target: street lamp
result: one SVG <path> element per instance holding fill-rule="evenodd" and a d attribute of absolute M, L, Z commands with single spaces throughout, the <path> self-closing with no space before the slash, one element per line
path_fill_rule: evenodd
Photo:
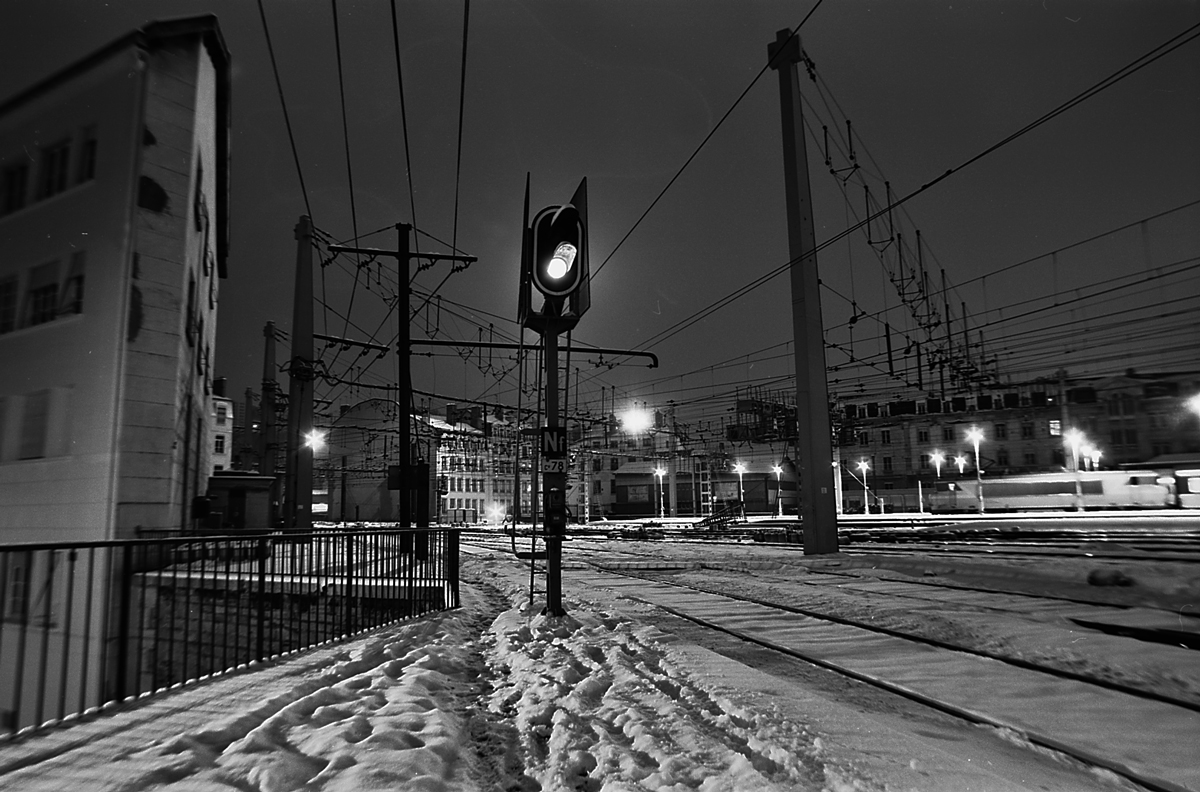
<path fill-rule="evenodd" d="M 654 414 L 647 410 L 635 407 L 627 410 L 620 414 L 619 419 L 622 431 L 628 434 L 640 434 L 648 431 L 654 424 Z"/>
<path fill-rule="evenodd" d="M 1187 407 L 1195 413 L 1200 418 L 1200 392 L 1188 399 L 1186 402 Z"/>
<path fill-rule="evenodd" d="M 974 444 L 975 463 L 977 483 L 977 490 L 978 510 L 980 514 L 984 514 L 984 500 L 982 488 L 981 472 L 979 446 L 980 441 L 984 439 L 982 430 L 973 425 L 967 432 L 966 439 Z"/>
<path fill-rule="evenodd" d="M 864 489 L 864 514 L 870 514 L 869 503 L 869 493 L 867 483 L 867 472 L 870 468 L 866 460 L 860 460 L 856 466 L 862 474 L 862 478 Z"/>
<path fill-rule="evenodd" d="M 738 474 L 739 482 L 739 502 L 742 503 L 744 509 L 743 475 L 747 468 L 741 463 L 736 463 L 733 467 L 734 471 Z"/>
<path fill-rule="evenodd" d="M 1083 458 L 1084 469 L 1088 471 L 1093 470 L 1092 459 L 1096 451 L 1095 447 L 1090 443 L 1086 443 L 1080 447 L 1080 452 Z"/>
<path fill-rule="evenodd" d="M 325 433 L 317 429 L 313 429 L 305 435 L 305 446 L 310 449 L 315 453 L 323 449 L 326 444 L 325 437 Z"/>
<path fill-rule="evenodd" d="M 773 465 L 772 469 L 777 478 L 777 500 L 778 516 L 783 517 L 783 512 L 781 496 L 781 475 L 783 468 L 778 465 Z"/>
<path fill-rule="evenodd" d="M 942 465 L 946 459 L 945 455 L 941 452 L 935 450 L 930 458 L 935 466 L 937 478 L 940 479 L 940 473 Z"/>
<path fill-rule="evenodd" d="M 966 457 L 962 455 L 958 455 L 953 459 L 957 466 L 961 477 L 964 473 L 965 466 L 966 462 Z"/>
<path fill-rule="evenodd" d="M 1081 447 L 1085 440 L 1083 433 L 1073 427 L 1064 434 L 1064 439 L 1072 451 L 1073 468 L 1075 475 L 1076 511 L 1083 511 L 1083 499 L 1081 481 L 1079 466 L 1079 452 Z"/>
<path fill-rule="evenodd" d="M 658 477 L 659 491 L 660 513 L 659 515 L 661 520 L 665 516 L 664 512 L 663 497 L 663 477 L 666 472 L 666 470 L 660 467 L 656 467 L 653 472 Z"/>
<path fill-rule="evenodd" d="M 1097 471 L 1099 468 L 1099 461 L 1103 453 L 1097 448 L 1093 446 L 1090 454 L 1092 469 Z"/>

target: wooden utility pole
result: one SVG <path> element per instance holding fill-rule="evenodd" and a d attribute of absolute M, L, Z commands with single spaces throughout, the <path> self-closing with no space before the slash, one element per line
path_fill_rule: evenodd
<path fill-rule="evenodd" d="M 769 65 L 779 73 L 788 226 L 797 400 L 800 501 L 805 554 L 837 553 L 837 520 L 832 464 L 833 460 L 828 393 L 810 185 L 807 163 L 797 64 L 802 60 L 799 38 L 787 29 L 778 32 L 776 40 L 768 46 Z"/>
<path fill-rule="evenodd" d="M 396 309 L 399 315 L 399 329 L 397 347 L 399 375 L 397 402 L 399 406 L 399 445 L 398 454 L 400 475 L 399 502 L 399 523 L 402 528 L 411 527 L 413 520 L 413 483 L 420 487 L 418 501 L 428 504 L 428 465 L 420 465 L 421 481 L 413 482 L 412 445 L 412 403 L 410 310 L 409 262 L 413 257 L 432 261 L 447 260 L 468 264 L 476 261 L 478 257 L 410 252 L 409 237 L 413 226 L 400 222 L 396 227 L 399 235 L 397 249 L 393 251 L 337 245 L 327 246 L 330 253 L 353 253 L 395 258 L 398 263 L 398 276 L 401 288 Z M 419 522 L 427 525 L 427 513 L 422 513 Z"/>

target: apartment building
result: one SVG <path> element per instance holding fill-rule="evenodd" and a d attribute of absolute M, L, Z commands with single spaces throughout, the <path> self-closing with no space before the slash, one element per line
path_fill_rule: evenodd
<path fill-rule="evenodd" d="M 206 491 L 212 446 L 208 421 L 220 280 L 227 276 L 230 77 L 229 56 L 215 17 L 203 16 L 148 24 L 0 102 L 0 400 L 0 535 L 5 542 L 115 539 L 190 527 L 192 500 Z"/>

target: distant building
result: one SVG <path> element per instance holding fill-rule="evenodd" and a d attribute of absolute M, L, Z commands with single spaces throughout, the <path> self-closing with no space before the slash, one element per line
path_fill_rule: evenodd
<path fill-rule="evenodd" d="M 208 418 L 219 289 L 217 283 L 227 275 L 230 93 L 229 57 L 215 16 L 148 23 L 0 104 L 0 385 L 0 541 L 100 540 L 189 528 L 192 498 L 206 491 L 213 450 Z"/>
<path fill-rule="evenodd" d="M 213 394 L 210 398 L 211 407 L 209 432 L 212 443 L 211 453 L 212 473 L 231 470 L 233 457 L 234 417 L 234 402 L 222 395 Z"/>
<path fill-rule="evenodd" d="M 872 509 L 917 510 L 919 497 L 937 480 L 975 475 L 974 445 L 967 440 L 967 431 L 974 426 L 982 432 L 978 463 L 986 476 L 1071 470 L 1075 460 L 1066 442 L 1066 432 L 1078 429 L 1097 453 L 1097 466 L 1107 468 L 1143 463 L 1153 457 L 1200 450 L 1200 432 L 1195 431 L 1196 417 L 1186 406 L 1187 397 L 1200 392 L 1200 372 L 1138 373 L 1130 369 L 1123 374 L 1082 378 L 1055 378 L 992 386 L 946 399 L 926 398 L 864 399 L 843 404 L 834 422 L 839 425 L 837 446 L 841 456 L 843 500 L 847 511 L 863 511 L 864 487 L 857 465 L 865 462 Z M 937 453 L 943 456 L 938 470 Z"/>

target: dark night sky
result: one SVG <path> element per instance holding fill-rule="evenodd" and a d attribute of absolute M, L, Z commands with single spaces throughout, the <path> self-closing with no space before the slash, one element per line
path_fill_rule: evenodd
<path fill-rule="evenodd" d="M 460 339 L 514 338 L 522 189 L 531 172 L 534 208 L 567 200 L 582 176 L 589 182 L 593 283 L 593 306 L 574 335 L 576 343 L 655 350 L 663 369 L 599 368 L 580 358 L 584 404 L 615 384 L 622 399 L 688 402 L 687 415 L 718 420 L 730 403 L 717 397 L 738 382 L 783 388 L 790 368 L 790 306 L 786 273 L 666 340 L 647 346 L 653 337 L 787 261 L 777 76 L 762 76 L 691 164 L 623 244 L 621 240 L 766 63 L 766 47 L 779 29 L 797 26 L 812 2 L 528 2 L 478 0 L 471 6 L 457 231 L 458 247 L 481 260 L 445 283 L 438 337 Z M 1200 43 L 1194 40 L 913 199 L 893 215 L 911 260 L 916 227 L 923 233 L 925 263 L 940 289 L 940 268 L 947 273 L 955 319 L 964 301 L 1002 378 L 1028 379 L 1065 365 L 1071 373 L 1157 367 L 1197 369 L 1199 295 L 1193 258 L 1200 254 L 1200 208 L 1172 211 L 1200 197 Z M 804 47 L 815 63 L 821 91 L 805 78 L 801 89 L 831 136 L 844 135 L 844 117 L 852 119 L 861 169 L 845 185 L 848 203 L 810 138 L 818 241 L 834 236 L 863 211 L 863 177 L 880 200 L 885 177 L 896 195 L 908 195 L 1200 21 L 1200 3 L 1177 0 L 824 2 L 800 31 Z M 235 397 L 260 382 L 263 322 L 290 328 L 294 223 L 305 211 L 256 4 L 250 1 L 18 0 L 6 4 L 0 39 L 0 96 L 7 96 L 150 19 L 213 12 L 219 16 L 234 63 L 231 277 L 222 284 L 217 365 Z M 263 0 L 316 226 L 340 240 L 354 236 L 330 2 Z M 343 0 L 337 4 L 358 232 L 411 220 L 389 4 Z M 401 2 L 397 4 L 417 226 L 448 244 L 453 236 L 463 9 L 462 2 Z M 819 255 L 827 339 L 848 349 L 850 297 L 870 314 L 887 308 L 898 357 L 916 329 L 873 250 L 858 233 Z M 447 349 L 439 357 L 414 359 L 415 386 L 450 396 L 515 402 L 515 379 L 494 376 L 513 364 L 499 355 L 466 361 Z M 390 295 L 396 277 L 372 267 L 353 299 L 352 326 L 317 306 L 316 330 L 388 342 L 396 333 L 380 295 Z M 836 395 L 895 393 L 899 382 L 845 366 L 831 375 Z M 351 301 L 352 263 L 330 265 L 316 287 L 334 312 L 345 313 Z M 882 351 L 879 324 L 868 317 L 852 328 L 858 358 Z M 1161 213 L 1164 217 L 981 280 L 985 275 Z M 372 360 L 329 350 L 324 358 L 336 375 Z M 387 382 L 396 371 L 393 357 L 373 363 L 362 381 Z M 345 403 L 370 393 L 326 386 L 319 395 Z M 419 294 L 439 284 L 445 264 L 416 276 Z M 1165 276 L 1140 286 L 1116 278 L 1138 272 Z M 394 232 L 368 237 L 366 245 L 394 247 Z M 1113 290 L 1104 300 L 1087 301 L 1088 287 Z M 418 336 L 437 318 L 421 314 L 413 327 Z M 882 255 L 895 266 L 896 245 Z M 447 249 L 423 237 L 422 248 Z"/>

